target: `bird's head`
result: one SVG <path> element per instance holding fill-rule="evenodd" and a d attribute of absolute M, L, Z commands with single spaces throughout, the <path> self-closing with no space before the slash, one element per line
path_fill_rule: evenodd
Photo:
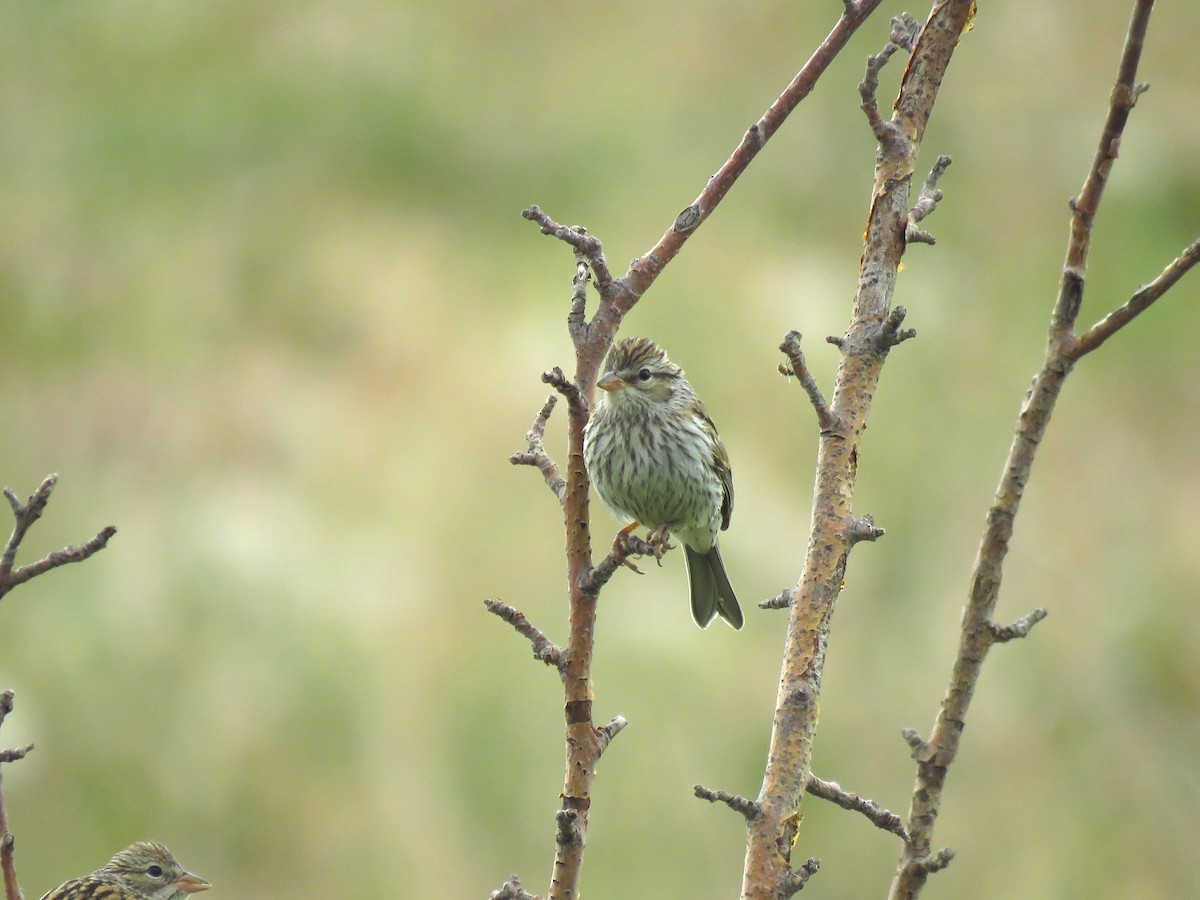
<path fill-rule="evenodd" d="M 116 854 L 101 871 L 114 876 L 139 896 L 154 900 L 181 900 L 187 895 L 208 889 L 211 885 L 201 878 L 186 871 L 165 846 L 156 842 L 138 842 Z"/>
<path fill-rule="evenodd" d="M 665 352 L 649 338 L 632 337 L 619 340 L 613 345 L 605 361 L 605 372 L 597 382 L 597 387 L 607 392 L 611 403 L 660 404 L 682 399 L 681 394 L 687 390 L 683 370 L 669 360 Z"/>

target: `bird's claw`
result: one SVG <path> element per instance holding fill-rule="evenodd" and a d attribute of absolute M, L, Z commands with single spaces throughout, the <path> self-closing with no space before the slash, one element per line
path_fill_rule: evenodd
<path fill-rule="evenodd" d="M 649 555 L 653 555 L 660 568 L 662 565 L 662 558 L 667 552 L 676 547 L 669 542 L 670 534 L 668 526 L 660 526 L 649 533 L 646 543 Z"/>
<path fill-rule="evenodd" d="M 653 529 L 644 540 L 633 533 L 628 527 L 619 531 L 614 542 L 614 548 L 623 558 L 621 564 L 639 574 L 645 574 L 630 561 L 630 557 L 652 556 L 661 568 L 662 559 L 667 551 L 675 548 L 669 541 L 669 530 L 664 527 Z"/>

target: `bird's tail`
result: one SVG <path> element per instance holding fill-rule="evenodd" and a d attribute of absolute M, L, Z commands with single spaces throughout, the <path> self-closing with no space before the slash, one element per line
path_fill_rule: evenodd
<path fill-rule="evenodd" d="M 743 625 L 743 615 L 727 575 L 716 542 L 708 552 L 702 553 L 684 545 L 686 564 L 689 577 L 692 611 L 694 619 L 699 626 L 704 628 L 718 615 L 734 628 L 739 630 Z"/>

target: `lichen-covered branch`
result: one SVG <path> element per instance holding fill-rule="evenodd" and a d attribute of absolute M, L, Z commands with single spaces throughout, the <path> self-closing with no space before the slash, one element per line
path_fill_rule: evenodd
<path fill-rule="evenodd" d="M 802 574 L 790 597 L 788 628 L 766 770 L 758 799 L 762 814 L 748 821 L 746 858 L 741 895 L 744 900 L 774 900 L 790 894 L 796 877 L 790 858 L 800 820 L 799 808 L 811 775 L 811 757 L 824 661 L 835 603 L 840 593 L 848 556 L 855 542 L 882 535 L 868 520 L 854 516 L 853 503 L 860 443 L 885 358 L 892 347 L 911 335 L 900 328 L 904 313 L 891 307 L 897 271 L 905 249 L 905 233 L 910 214 L 909 193 L 917 153 L 942 77 L 973 8 L 972 0 L 946 0 L 936 3 L 929 21 L 915 38 L 911 27 L 894 26 L 900 41 L 891 40 L 883 52 L 870 58 L 861 90 L 865 115 L 879 146 L 858 285 L 849 328 L 844 335 L 831 341 L 840 349 L 841 360 L 829 407 L 837 426 L 821 430 L 810 534 Z M 883 121 L 875 98 L 881 69 L 890 57 L 909 43 L 913 48 L 892 119 Z"/>

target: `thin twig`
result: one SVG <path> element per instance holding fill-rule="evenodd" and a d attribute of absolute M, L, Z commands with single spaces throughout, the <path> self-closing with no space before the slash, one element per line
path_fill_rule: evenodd
<path fill-rule="evenodd" d="M 10 487 L 2 490 L 12 509 L 15 521 L 14 528 L 0 558 L 0 598 L 15 587 L 52 569 L 69 564 L 83 561 L 105 547 L 117 529 L 110 525 L 82 545 L 70 545 L 63 549 L 52 552 L 42 559 L 14 570 L 15 558 L 19 547 L 31 526 L 43 513 L 57 481 L 57 475 L 53 474 L 46 478 L 26 503 L 22 504 Z"/>
<path fill-rule="evenodd" d="M 656 543 L 645 540 L 623 528 L 617 533 L 610 551 L 600 562 L 583 576 L 580 587 L 586 593 L 594 595 L 608 582 L 618 569 L 625 567 L 639 574 L 643 574 L 630 559 L 651 556 L 661 563 L 662 555 L 674 546 L 661 539 Z"/>
<path fill-rule="evenodd" d="M 583 226 L 563 226 L 555 222 L 536 205 L 532 205 L 523 211 L 523 217 L 539 224 L 543 234 L 547 234 L 567 243 L 586 259 L 595 273 L 598 287 L 611 284 L 613 279 L 604 254 L 602 244 L 599 239 L 589 234 Z"/>
<path fill-rule="evenodd" d="M 831 802 L 846 810 L 862 814 L 877 827 L 898 836 L 903 840 L 908 840 L 908 834 L 901 817 L 880 806 L 877 802 L 844 790 L 835 782 L 825 781 L 811 774 L 806 786 L 806 792 L 812 795 Z"/>
<path fill-rule="evenodd" d="M 916 330 L 911 328 L 900 328 L 907 314 L 906 306 L 896 305 L 890 312 L 872 339 L 872 345 L 877 352 L 886 353 L 893 347 L 916 336 Z"/>
<path fill-rule="evenodd" d="M 801 346 L 801 332 L 793 330 L 788 333 L 779 348 L 788 358 L 788 363 L 780 365 L 779 371 L 786 376 L 793 376 L 797 378 L 807 394 L 817 415 L 819 425 L 822 432 L 830 432 L 842 429 L 841 421 L 828 405 L 814 377 L 808 368 Z"/>
<path fill-rule="evenodd" d="M 812 876 L 816 874 L 820 867 L 820 860 L 816 858 L 809 858 L 803 865 L 788 872 L 781 886 L 783 896 L 790 897 L 801 891 Z"/>
<path fill-rule="evenodd" d="M 852 520 L 847 529 L 846 536 L 851 545 L 864 541 L 873 542 L 886 535 L 886 530 L 874 524 L 873 517 L 869 513 L 859 518 Z"/>
<path fill-rule="evenodd" d="M 741 795 L 736 795 L 720 790 L 710 790 L 698 784 L 694 786 L 694 794 L 697 798 L 714 803 L 718 802 L 723 803 L 748 820 L 761 815 L 761 805 Z"/>
<path fill-rule="evenodd" d="M 510 457 L 510 462 L 515 465 L 526 465 L 536 467 L 541 473 L 546 483 L 561 504 L 565 501 L 566 481 L 561 477 L 557 464 L 549 455 L 544 446 L 544 438 L 548 420 L 557 402 L 558 394 L 550 394 L 525 436 L 528 442 L 528 450 L 515 453 Z"/>
<path fill-rule="evenodd" d="M 542 631 L 532 624 L 526 616 L 514 607 L 502 601 L 490 598 L 483 601 L 487 610 L 509 624 L 521 635 L 530 641 L 535 659 L 555 668 L 561 668 L 563 657 L 563 650 L 549 639 Z"/>
<path fill-rule="evenodd" d="M 884 120 L 880 114 L 877 96 L 879 84 L 879 73 L 893 55 L 902 47 L 890 40 L 879 53 L 868 57 L 863 79 L 859 86 L 861 106 L 876 139 L 882 146 L 887 147 L 900 135 L 894 123 Z"/>
<path fill-rule="evenodd" d="M 1109 177 L 1117 157 L 1124 129 L 1138 98 L 1148 87 L 1135 82 L 1136 75 L 1153 6 L 1153 0 L 1135 0 L 1132 16 L 1110 100 L 1109 109 L 1093 162 L 1079 195 L 1071 199 L 1072 219 L 1064 269 L 1064 281 L 1054 309 L 1052 332 L 1056 343 L 1070 345 L 1082 297 L 1081 287 L 1077 292 L 1070 282 L 1076 280 L 1082 283 L 1091 242 L 1093 224 Z"/>
<path fill-rule="evenodd" d="M 1016 639 L 1027 637 L 1034 626 L 1048 616 L 1048 611 L 1044 608 L 1039 608 L 1006 626 L 1001 626 L 989 621 L 989 627 L 994 643 L 1004 643 Z"/>
<path fill-rule="evenodd" d="M 627 720 L 623 716 L 617 715 L 604 726 L 597 729 L 599 746 L 601 755 L 605 751 L 611 742 L 628 724 Z"/>
<path fill-rule="evenodd" d="M 1076 340 L 1074 357 L 1078 358 L 1096 349 L 1118 331 L 1147 309 L 1200 261 L 1200 238 L 1191 244 L 1152 281 L 1135 292 L 1127 302 L 1098 322 Z"/>
<path fill-rule="evenodd" d="M 786 609 L 790 607 L 792 600 L 794 590 L 794 586 L 789 586 L 774 597 L 760 601 L 757 606 L 762 609 Z"/>
<path fill-rule="evenodd" d="M 949 156 L 940 155 L 922 187 L 917 201 L 909 211 L 905 240 L 906 244 L 921 243 L 932 245 L 936 244 L 935 238 L 925 230 L 919 227 L 919 223 L 933 213 L 944 196 L 938 185 L 943 174 L 952 161 Z"/>

